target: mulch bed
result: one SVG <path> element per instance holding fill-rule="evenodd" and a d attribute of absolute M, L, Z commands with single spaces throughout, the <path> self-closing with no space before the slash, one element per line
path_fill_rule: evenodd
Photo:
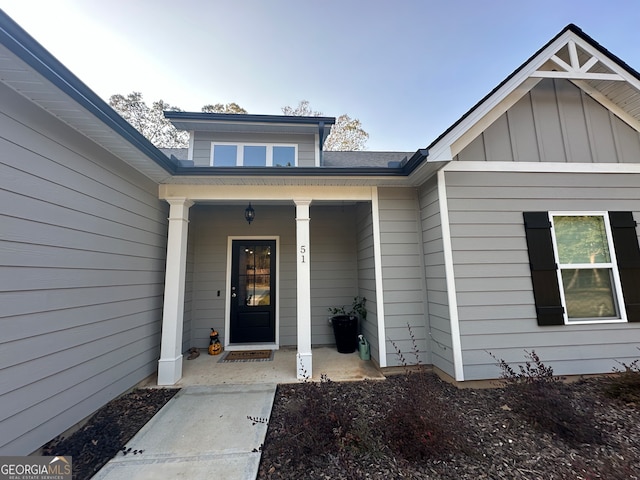
<path fill-rule="evenodd" d="M 71 455 L 73 463 L 73 480 L 80 480 L 89 479 L 112 458 L 123 450 L 125 444 L 180 390 L 175 388 L 169 389 L 137 389 L 110 402 L 95 413 L 83 426 L 68 437 L 58 437 L 42 447 L 42 455 Z"/>
<path fill-rule="evenodd" d="M 617 480 L 640 479 L 640 406 L 611 400 L 602 394 L 604 380 L 592 379 L 568 385 L 564 393 L 577 413 L 588 415 L 598 430 L 598 441 L 591 443 L 570 442 L 536 424 L 517 410 L 506 389 L 458 389 L 431 374 L 391 376 L 387 380 L 346 383 L 285 384 L 278 387 L 260 463 L 259 479 L 446 479 L 507 479 L 511 480 L 596 479 Z M 146 389 L 135 391 L 111 402 L 100 410 L 79 430 L 68 438 L 56 439 L 45 446 L 44 455 L 73 455 L 74 480 L 89 479 L 112 457 L 120 453 L 130 438 L 179 390 L 175 389 Z M 412 395 L 411 385 L 416 379 L 426 395 L 426 407 Z M 423 434 L 416 438 L 406 435 L 414 425 L 424 425 Z M 423 450 L 409 446 L 423 447 L 423 441 L 433 455 L 425 455 Z M 450 430 L 436 428 L 441 419 Z"/>
<path fill-rule="evenodd" d="M 593 419 L 599 441 L 593 444 L 568 442 L 536 425 L 510 405 L 512 399 L 504 388 L 484 389 L 458 389 L 431 374 L 425 374 L 420 383 L 434 395 L 429 401 L 433 411 L 431 416 L 417 411 L 402 417 L 402 404 L 409 408 L 416 399 L 409 396 L 408 377 L 404 375 L 390 377 L 386 380 L 351 383 L 328 383 L 315 389 L 303 384 L 279 386 L 270 420 L 259 471 L 259 479 L 400 479 L 545 479 L 640 479 L 640 409 L 638 405 L 618 403 L 602 395 L 603 380 L 587 380 L 568 385 L 563 391 L 575 409 Z M 411 439 L 414 446 L 422 441 L 433 448 L 431 458 L 404 442 L 407 431 L 405 423 L 397 426 L 385 420 L 390 418 L 394 422 L 412 421 L 426 425 L 444 421 L 444 426 L 454 425 L 449 432 L 427 426 L 428 435 Z M 324 428 L 324 436 L 333 438 L 327 443 L 308 432 Z M 317 412 L 315 417 L 301 405 L 310 401 Z M 439 437 L 430 446 L 431 432 Z M 342 404 L 352 413 L 342 411 Z"/>

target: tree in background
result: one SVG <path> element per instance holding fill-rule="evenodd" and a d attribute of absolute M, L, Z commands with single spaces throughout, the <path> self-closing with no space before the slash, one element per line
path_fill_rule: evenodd
<path fill-rule="evenodd" d="M 177 130 L 164 116 L 163 111 L 182 111 L 182 109 L 170 105 L 162 100 L 154 101 L 150 107 L 145 103 L 141 92 L 133 92 L 125 96 L 120 94 L 112 95 L 109 99 L 109 105 L 117 111 L 120 115 L 158 148 L 184 148 L 188 146 L 189 134 L 185 131 Z M 369 135 L 362 127 L 361 122 L 357 119 L 352 119 L 347 113 L 339 116 L 324 144 L 324 149 L 332 151 L 348 151 L 363 150 Z M 244 114 L 249 113 L 235 102 L 225 104 L 219 103 L 202 106 L 202 113 L 221 113 Z M 282 108 L 283 114 L 294 116 L 322 116 L 322 112 L 314 111 L 307 100 L 301 100 L 296 108 L 288 106 Z"/>
<path fill-rule="evenodd" d="M 298 105 L 298 106 L 294 108 L 290 106 L 282 107 L 282 111 L 284 115 L 293 116 L 307 116 L 312 117 L 323 116 L 322 112 L 317 111 L 313 111 L 310 106 L 310 102 L 306 100 L 301 100 Z"/>
<path fill-rule="evenodd" d="M 141 92 L 133 92 L 125 96 L 120 94 L 112 95 L 109 99 L 109 105 L 113 108 L 130 124 L 158 148 L 184 148 L 188 146 L 189 132 L 177 130 L 164 116 L 163 111 L 183 111 L 179 108 L 170 105 L 162 100 L 154 101 L 150 107 L 145 103 Z"/>
<path fill-rule="evenodd" d="M 352 119 L 348 114 L 344 114 L 337 117 L 336 122 L 331 129 L 331 133 L 327 138 L 324 145 L 324 150 L 331 151 L 356 151 L 365 149 L 369 135 L 363 128 L 359 119 Z M 297 107 L 286 106 L 282 108 L 283 115 L 304 116 L 322 116 L 322 112 L 314 111 L 310 106 L 309 100 L 301 100 Z"/>
<path fill-rule="evenodd" d="M 352 119 L 348 114 L 344 114 L 337 117 L 336 122 L 332 128 L 330 135 L 327 138 L 324 145 L 324 150 L 333 151 L 357 151 L 366 149 L 366 142 L 370 135 L 363 129 L 359 119 Z"/>
<path fill-rule="evenodd" d="M 205 113 L 219 113 L 242 114 L 248 114 L 247 110 L 241 107 L 235 102 L 225 104 L 219 103 L 215 104 L 211 104 L 203 106 L 201 110 Z"/>

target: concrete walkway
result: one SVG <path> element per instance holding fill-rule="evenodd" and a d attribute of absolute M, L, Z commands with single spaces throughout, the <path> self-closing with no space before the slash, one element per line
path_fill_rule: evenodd
<path fill-rule="evenodd" d="M 228 480 L 252 480 L 256 478 L 261 454 L 259 450 L 266 436 L 267 423 L 253 424 L 246 416 L 265 418 L 270 416 L 276 388 L 275 384 L 240 385 L 200 385 L 186 386 L 167 403 L 153 419 L 142 428 L 127 445 L 132 452 L 126 455 L 119 453 L 92 478 L 99 480 L 188 479 L 193 480 L 217 478 Z M 132 454 L 136 450 L 142 450 L 141 454 Z"/>

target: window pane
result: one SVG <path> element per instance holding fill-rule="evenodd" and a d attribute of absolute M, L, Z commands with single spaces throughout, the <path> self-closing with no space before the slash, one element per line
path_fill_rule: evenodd
<path fill-rule="evenodd" d="M 244 157 L 243 166 L 266 166 L 266 146 L 244 146 Z"/>
<path fill-rule="evenodd" d="M 273 146 L 273 166 L 295 166 L 295 147 L 283 146 Z"/>
<path fill-rule="evenodd" d="M 612 271 L 608 269 L 566 269 L 561 272 L 565 295 L 567 314 L 570 319 L 587 318 L 616 317 L 618 316 L 612 288 Z"/>
<path fill-rule="evenodd" d="M 554 216 L 554 225 L 560 264 L 610 263 L 610 257 L 603 216 Z"/>
<path fill-rule="evenodd" d="M 234 145 L 214 145 L 214 151 L 213 166 L 236 166 L 237 158 L 237 147 Z"/>

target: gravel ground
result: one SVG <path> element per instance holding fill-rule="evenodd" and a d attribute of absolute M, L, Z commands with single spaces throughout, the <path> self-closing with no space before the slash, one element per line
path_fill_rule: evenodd
<path fill-rule="evenodd" d="M 552 398 L 553 402 L 568 400 L 572 409 L 582 414 L 586 425 L 593 421 L 596 441 L 592 444 L 563 440 L 557 434 L 548 432 L 517 411 L 513 398 L 505 388 L 483 389 L 459 389 L 428 373 L 419 382 L 428 399 L 424 402 L 412 397 L 409 376 L 392 376 L 385 381 L 352 383 L 330 383 L 313 388 L 308 385 L 282 385 L 278 388 L 263 451 L 259 474 L 259 479 L 474 479 L 640 479 L 640 410 L 637 405 L 617 403 L 602 395 L 603 380 L 590 380 L 562 386 L 563 398 Z M 416 409 L 408 417 L 434 434 L 432 447 L 444 444 L 449 448 L 433 448 L 424 455 L 405 448 L 397 440 L 405 434 L 408 428 L 398 410 L 403 405 L 430 406 L 435 415 L 425 417 Z M 322 430 L 325 436 L 334 438 L 325 446 L 322 438 L 311 435 L 311 430 Z M 340 405 L 347 405 L 350 412 L 345 419 Z M 440 431 L 432 424 L 442 422 L 445 429 Z M 305 410 L 304 403 L 311 402 L 313 409 Z"/>
<path fill-rule="evenodd" d="M 80 480 L 89 479 L 112 458 L 121 451 L 128 441 L 173 397 L 180 389 L 137 389 L 110 402 L 99 410 L 78 430 L 66 438 L 58 437 L 44 446 L 42 450 L 42 455 L 71 455 L 73 464 L 73 480 Z"/>

